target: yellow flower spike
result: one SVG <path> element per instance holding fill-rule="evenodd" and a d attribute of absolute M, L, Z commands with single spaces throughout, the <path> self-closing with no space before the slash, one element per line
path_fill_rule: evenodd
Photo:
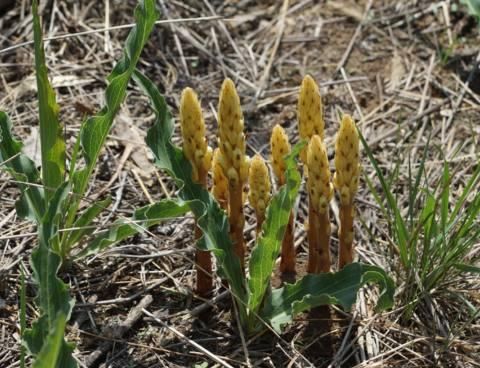
<path fill-rule="evenodd" d="M 221 156 L 220 149 L 216 148 L 213 154 L 212 167 L 213 180 L 212 193 L 214 197 L 223 209 L 227 210 L 228 202 L 228 182 L 226 178 L 220 165 Z"/>
<path fill-rule="evenodd" d="M 329 245 L 330 235 L 329 204 L 333 196 L 333 186 L 330 181 L 330 170 L 326 148 L 319 135 L 314 135 L 311 139 L 307 148 L 307 165 L 309 174 L 307 180 L 307 188 L 309 196 L 309 224 L 308 228 L 309 254 L 308 266 L 307 270 L 309 273 L 330 272 L 330 256 Z"/>
<path fill-rule="evenodd" d="M 273 128 L 270 141 L 271 151 L 271 158 L 273 170 L 277 179 L 278 186 L 281 186 L 285 184 L 285 173 L 286 167 L 285 160 L 285 156 L 290 153 L 291 149 L 288 139 L 288 137 L 283 128 L 278 124 Z M 283 274 L 295 274 L 295 259 L 296 257 L 294 243 L 294 220 L 293 213 L 291 213 L 282 244 L 280 267 L 280 272 Z"/>
<path fill-rule="evenodd" d="M 240 100 L 234 85 L 233 81 L 227 78 L 223 83 L 220 93 L 218 109 L 219 131 L 219 144 L 221 155 L 219 162 L 228 181 L 228 190 L 230 234 L 235 248 L 235 253 L 239 257 L 242 268 L 244 267 L 245 249 L 245 245 L 243 235 L 244 222 L 245 222 L 243 211 L 243 189 L 248 178 L 248 159 L 245 154 L 245 141 L 243 115 L 240 104 Z"/>
<path fill-rule="evenodd" d="M 207 184 L 207 175 L 211 166 L 212 156 L 212 150 L 208 146 L 205 134 L 205 124 L 200 104 L 196 93 L 190 88 L 185 88 L 182 93 L 180 104 L 180 118 L 181 132 L 183 140 L 183 152 L 192 165 L 192 180 L 206 188 Z M 213 290 L 212 263 L 210 252 L 196 250 L 195 257 L 197 280 L 196 290 L 199 295 L 206 296 Z M 195 225 L 195 239 L 199 239 L 202 235 L 201 230 Z"/>
<path fill-rule="evenodd" d="M 187 158 L 192 165 L 192 179 L 197 182 L 201 181 L 200 175 L 205 177 L 211 166 L 212 150 L 208 147 L 205 135 L 205 125 L 201 108 L 197 95 L 191 88 L 186 88 L 182 91 L 180 106 L 180 121 L 184 152 Z"/>
<path fill-rule="evenodd" d="M 303 80 L 300 89 L 297 108 L 298 112 L 299 135 L 301 139 L 309 141 L 313 135 L 319 135 L 322 140 L 324 139 L 324 127 L 323 110 L 319 88 L 315 81 L 310 75 L 306 75 Z M 306 164 L 306 148 L 300 154 L 302 161 Z"/>
<path fill-rule="evenodd" d="M 339 194 L 340 200 L 340 218 L 339 241 L 340 248 L 339 253 L 339 269 L 343 268 L 346 264 L 353 262 L 353 247 L 354 231 L 353 227 L 354 213 L 354 198 L 357 192 L 358 188 L 360 172 L 359 153 L 359 141 L 358 132 L 352 118 L 348 115 L 344 115 L 341 122 L 340 128 L 337 134 L 335 146 L 335 166 L 336 170 L 333 181 L 334 186 Z"/>
<path fill-rule="evenodd" d="M 273 170 L 280 186 L 285 184 L 285 171 L 286 167 L 285 162 L 285 156 L 290 153 L 291 149 L 287 136 L 284 130 L 281 126 L 277 124 L 273 129 L 270 142 L 271 148 L 272 164 Z"/>
<path fill-rule="evenodd" d="M 249 177 L 249 200 L 250 204 L 255 210 L 257 221 L 257 235 L 261 231 L 261 227 L 265 218 L 265 214 L 271 195 L 271 184 L 268 169 L 264 161 L 260 155 L 255 155 L 250 164 Z"/>

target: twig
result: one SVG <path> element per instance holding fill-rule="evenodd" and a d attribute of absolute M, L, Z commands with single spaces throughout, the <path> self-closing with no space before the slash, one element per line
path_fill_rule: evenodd
<path fill-rule="evenodd" d="M 232 366 L 219 357 L 200 345 L 194 341 L 190 339 L 179 331 L 163 322 L 148 311 L 142 307 L 142 312 L 164 327 L 169 330 L 173 333 L 178 337 L 194 347 L 195 348 L 206 355 L 214 361 L 223 366 L 229 368 L 234 368 Z"/>
<path fill-rule="evenodd" d="M 249 357 L 248 348 L 246 344 L 245 337 L 243 331 L 242 326 L 239 315 L 238 308 L 235 302 L 233 302 L 233 305 L 236 319 L 239 333 L 245 358 L 247 366 L 247 367 L 251 368 L 252 366 Z"/>
<path fill-rule="evenodd" d="M 364 116 L 361 109 L 360 105 L 359 105 L 355 95 L 351 86 L 349 82 L 346 82 L 346 85 L 350 95 L 353 101 L 360 118 L 360 123 L 364 122 Z M 347 75 L 343 67 L 340 70 L 343 78 L 345 81 L 349 80 L 348 79 Z"/>
<path fill-rule="evenodd" d="M 93 303 L 79 303 L 75 304 L 75 308 L 84 307 L 91 307 L 99 305 L 115 304 L 119 304 L 129 302 L 134 300 L 140 297 L 146 292 L 148 292 L 154 289 L 166 281 L 171 277 L 176 275 L 185 269 L 179 268 L 170 273 L 170 277 L 166 277 L 163 278 L 155 282 L 149 286 L 144 289 L 137 292 L 126 297 L 120 297 L 120 298 L 97 301 Z"/>
<path fill-rule="evenodd" d="M 461 104 L 469 86 L 474 77 L 476 72 L 478 71 L 480 64 L 480 51 L 477 55 L 474 66 L 473 66 L 471 71 L 465 84 L 464 87 L 461 92 L 454 104 L 452 112 L 447 121 L 445 125 L 448 128 L 453 120 L 456 113 L 456 112 Z"/>
<path fill-rule="evenodd" d="M 218 302 L 224 299 L 228 296 L 230 295 L 230 290 L 226 290 L 222 292 L 222 293 L 215 296 L 213 298 L 194 308 L 186 314 L 188 318 L 192 317 L 196 317 L 215 305 Z"/>
<path fill-rule="evenodd" d="M 369 2 L 367 3 L 363 17 L 363 19 L 358 25 L 353 36 L 352 37 L 348 46 L 343 55 L 336 68 L 335 73 L 336 74 L 337 73 L 343 68 L 347 61 L 355 43 L 357 38 L 359 35 L 362 27 L 364 23 L 370 9 L 372 5 L 373 0 L 369 0 Z"/>
<path fill-rule="evenodd" d="M 281 11 L 281 14 L 277 25 L 278 29 L 277 36 L 271 52 L 269 60 L 261 79 L 260 84 L 258 88 L 254 97 L 249 105 L 246 110 L 248 111 L 252 111 L 255 109 L 255 105 L 258 98 L 261 94 L 267 84 L 272 66 L 280 44 L 284 32 L 285 26 L 285 20 L 288 8 L 289 2 L 288 0 L 284 0 Z"/>
<path fill-rule="evenodd" d="M 177 30 L 174 24 L 170 23 L 169 25 L 172 33 L 173 35 L 174 41 L 179 53 L 181 61 L 182 66 L 186 75 L 186 76 L 190 77 L 188 66 L 186 62 L 182 46 L 180 42 L 180 40 L 177 33 Z M 162 11 L 167 18 L 170 18 L 168 10 L 164 2 L 164 0 L 160 0 Z"/>
<path fill-rule="evenodd" d="M 140 319 L 142 311 L 152 303 L 153 299 L 152 295 L 146 295 L 136 306 L 131 309 L 126 319 L 121 323 L 116 325 L 110 326 L 110 331 L 105 331 L 109 336 L 115 339 L 119 339 L 123 337 L 123 335 L 131 329 L 136 322 Z M 98 359 L 109 350 L 113 343 L 112 341 L 104 341 L 98 348 L 88 355 L 85 362 L 85 366 L 93 366 Z"/>
<path fill-rule="evenodd" d="M 132 28 L 137 24 L 131 23 L 129 24 L 119 25 L 106 28 L 102 28 L 79 32 L 49 37 L 43 39 L 44 42 L 55 40 L 64 39 L 74 37 L 80 37 L 86 35 L 108 31 L 125 29 Z M 224 18 L 220 16 L 207 16 L 209 17 L 185 18 L 155 21 L 155 25 L 159 25 L 177 23 L 193 22 L 200 21 L 215 21 Z M 31 41 L 26 41 L 0 50 L 0 54 L 8 53 L 22 47 L 31 45 L 35 42 Z"/>

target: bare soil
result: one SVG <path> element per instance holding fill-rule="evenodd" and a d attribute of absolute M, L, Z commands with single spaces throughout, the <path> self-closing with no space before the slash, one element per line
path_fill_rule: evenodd
<path fill-rule="evenodd" d="M 297 139 L 296 106 L 298 86 L 307 72 L 319 82 L 325 109 L 326 135 L 329 157 L 333 159 L 333 140 L 338 127 L 338 111 L 352 114 L 385 173 L 391 173 L 400 165 L 394 192 L 407 202 L 407 164 L 409 159 L 417 166 L 429 136 L 431 141 L 426 167 L 434 186 L 440 176 L 444 157 L 454 166 L 453 197 L 461 191 L 479 159 L 480 109 L 479 26 L 457 1 L 318 1 L 308 0 L 274 1 L 160 0 L 161 19 L 204 18 L 200 20 L 157 25 L 145 49 L 139 67 L 157 83 L 176 117 L 180 94 L 185 86 L 193 86 L 202 100 L 211 145 L 216 146 L 216 109 L 221 82 L 228 76 L 236 82 L 245 114 L 249 156 L 259 152 L 268 159 L 270 130 L 277 122 L 285 128 L 293 142 Z M 479 367 L 480 321 L 461 314 L 449 300 L 440 301 L 433 310 L 422 310 L 409 321 L 401 321 L 402 304 L 381 315 L 372 311 L 378 294 L 375 288 L 364 288 L 353 311 L 322 309 L 303 315 L 280 336 L 269 332 L 242 339 L 228 294 L 217 279 L 216 284 L 219 300 L 203 301 L 191 292 L 195 281 L 192 217 L 169 221 L 100 254 L 75 263 L 61 274 L 76 301 L 67 336 L 76 343 L 75 356 L 84 367 L 197 367 L 220 366 L 212 360 L 212 354 L 235 367 L 426 367 Z M 76 136 L 83 117 L 101 108 L 106 77 L 120 54 L 128 29 L 99 30 L 108 27 L 132 23 L 135 1 L 106 0 L 93 2 L 49 0 L 41 3 L 45 37 L 70 36 L 46 42 L 47 61 L 68 138 Z M 99 230 L 120 216 L 130 216 L 135 208 L 175 194 L 175 186 L 165 174 L 156 172 L 143 138 L 153 119 L 145 98 L 133 85 L 103 152 L 86 200 L 113 197 L 113 205 L 97 223 Z M 33 39 L 32 23 L 27 1 L 17 0 L 10 10 L 0 10 L 0 110 L 6 111 L 13 121 L 15 134 L 23 139 L 30 155 L 38 154 L 38 124 L 32 44 L 7 49 Z M 0 173 L 0 367 L 17 367 L 20 345 L 18 312 L 20 269 L 30 275 L 28 257 L 36 245 L 34 225 L 15 216 L 14 202 L 20 194 L 6 172 Z M 389 245 L 388 226 L 364 180 L 357 197 L 356 251 L 359 261 L 379 265 L 395 275 L 399 260 Z M 307 210 L 303 196 L 297 205 L 296 232 L 300 274 L 306 258 L 305 225 Z M 472 274 L 451 287 L 478 309 L 480 305 L 480 280 Z M 336 260 L 338 207 L 335 201 L 332 206 L 332 255 Z M 247 204 L 245 211 L 248 224 L 245 232 L 251 248 L 255 230 L 253 213 Z M 35 316 L 33 287 L 28 280 L 28 321 Z M 363 155 L 363 172 L 380 188 L 369 160 Z M 190 341 L 202 345 L 210 354 L 197 350 Z M 154 315 L 155 319 L 140 311 L 138 304 Z"/>

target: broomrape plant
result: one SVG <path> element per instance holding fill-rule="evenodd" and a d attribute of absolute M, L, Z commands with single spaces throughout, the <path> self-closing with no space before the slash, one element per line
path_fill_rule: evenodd
<path fill-rule="evenodd" d="M 214 153 L 213 174 L 213 195 L 203 186 L 193 180 L 192 175 L 194 171 L 185 152 L 171 142 L 174 131 L 174 121 L 164 99 L 152 81 L 136 70 L 133 78 L 150 99 L 150 104 L 156 116 L 156 121 L 147 134 L 146 140 L 155 157 L 157 165 L 174 179 L 179 189 L 180 198 L 189 202 L 203 236 L 197 244 L 200 249 L 212 252 L 215 256 L 219 275 L 226 280 L 238 307 L 240 320 L 249 333 L 257 332 L 269 324 L 277 333 L 299 313 L 321 305 L 336 304 L 348 309 L 354 302 L 359 288 L 366 283 L 375 282 L 380 285 L 380 294 L 377 304 L 378 311 L 393 306 L 394 283 L 380 267 L 351 262 L 337 273 L 310 273 L 295 283 L 271 290 L 270 281 L 291 217 L 293 206 L 300 187 L 301 177 L 296 167 L 296 157 L 303 151 L 307 160 L 305 143 L 296 144 L 287 156 L 275 154 L 274 168 L 282 188 L 268 200 L 263 221 L 263 207 L 270 184 L 265 174 L 261 174 L 261 186 L 252 177 L 251 201 L 261 206 L 256 211 L 262 224 L 248 262 L 248 272 L 244 272 L 243 205 L 243 187 L 247 177 L 248 159 L 245 155 L 245 140 L 243 132 L 243 120 L 238 95 L 232 81 L 227 79 L 223 84 L 219 102 L 220 149 Z M 328 188 L 325 200 L 314 195 L 313 202 L 326 212 L 333 190 L 329 181 L 328 162 L 322 155 L 324 148 L 319 133 L 323 132 L 323 127 L 312 129 L 311 157 L 309 170 L 315 179 L 318 167 L 312 163 L 317 159 L 323 163 L 319 186 Z M 312 114 L 321 112 L 318 92 L 314 85 L 308 95 L 316 101 Z M 259 157 L 251 163 L 251 173 L 257 171 L 265 172 Z M 285 155 L 289 152 L 288 139 L 281 138 Z M 309 120 L 316 121 L 320 119 L 311 116 Z M 330 229 L 323 229 L 327 235 Z M 275 153 L 278 147 L 272 149 Z"/>
<path fill-rule="evenodd" d="M 111 202 L 107 199 L 91 204 L 83 210 L 84 196 L 101 150 L 122 102 L 125 98 L 127 86 L 158 15 L 154 0 L 145 0 L 140 2 L 135 11 L 136 24 L 128 36 L 123 56 L 107 78 L 108 84 L 105 93 L 105 106 L 94 116 L 87 118 L 83 123 L 72 152 L 69 166 L 66 165 L 66 146 L 55 93 L 48 80 L 37 1 L 32 4 L 36 76 L 38 93 L 41 156 L 42 166 L 39 172 L 33 161 L 22 152 L 22 143 L 14 138 L 11 131 L 11 123 L 6 113 L 0 111 L 0 167 L 6 169 L 17 182 L 22 195 L 16 203 L 17 215 L 35 222 L 38 234 L 38 244 L 32 253 L 30 261 L 37 293 L 35 301 L 38 311 L 38 317 L 32 324 L 30 329 L 22 330 L 23 341 L 34 360 L 33 367 L 77 367 L 76 361 L 72 357 L 73 345 L 64 340 L 64 329 L 72 311 L 74 302 L 69 295 L 67 286 L 57 275 L 62 264 L 71 259 L 71 251 L 81 245 L 89 243 L 74 256 L 79 258 L 96 252 L 139 232 L 163 219 L 185 214 L 189 209 L 188 203 L 174 200 L 163 201 L 136 210 L 132 218 L 118 221 L 107 230 L 91 234 L 89 225 Z"/>
<path fill-rule="evenodd" d="M 245 137 L 243 132 L 244 126 L 243 116 L 238 95 L 234 85 L 230 79 L 226 79 L 223 84 L 220 93 L 218 110 L 219 124 L 219 146 L 220 150 L 219 163 L 228 182 L 228 207 L 231 237 L 234 244 L 235 252 L 240 261 L 242 269 L 244 268 L 245 246 L 243 235 L 244 222 L 245 222 L 243 211 L 243 190 L 247 181 L 249 164 L 245 154 Z"/>
<path fill-rule="evenodd" d="M 273 170 L 276 177 L 278 186 L 281 187 L 286 183 L 285 176 L 286 167 L 285 158 L 291 151 L 291 148 L 288 139 L 288 137 L 283 128 L 278 124 L 273 128 L 270 141 L 271 153 L 271 161 Z M 289 220 L 282 243 L 281 254 L 281 260 L 279 269 L 282 274 L 295 274 L 295 264 L 294 231 L 294 216 L 292 211 Z"/>
<path fill-rule="evenodd" d="M 192 180 L 196 182 L 205 188 L 207 184 L 207 175 L 212 163 L 212 150 L 207 144 L 205 136 L 205 126 L 200 104 L 194 91 L 190 88 L 186 88 L 182 93 L 180 107 L 180 115 L 181 131 L 184 144 L 183 150 L 192 167 Z M 211 276 L 212 270 L 211 256 L 208 252 L 201 250 L 196 250 L 195 262 L 197 266 L 197 292 L 203 296 L 207 295 L 211 290 L 213 281 Z M 201 235 L 201 231 L 196 225 L 195 230 L 195 238 L 198 239 Z"/>
<path fill-rule="evenodd" d="M 334 177 L 333 183 L 339 195 L 340 201 L 340 220 L 339 241 L 340 245 L 339 252 L 339 270 L 353 261 L 353 249 L 352 247 L 354 235 L 353 230 L 354 208 L 354 197 L 357 192 L 360 172 L 359 157 L 359 137 L 354 123 L 352 119 L 349 115 L 344 115 L 342 119 L 340 129 L 337 136 L 335 147 L 335 163 L 336 171 Z"/>
<path fill-rule="evenodd" d="M 265 212 L 270 199 L 271 184 L 267 166 L 260 155 L 256 155 L 251 162 L 249 173 L 249 200 L 250 204 L 254 209 L 257 221 L 257 235 L 260 232 L 265 218 Z"/>
<path fill-rule="evenodd" d="M 326 148 L 319 135 L 314 135 L 310 141 L 307 152 L 307 163 L 308 171 L 307 186 L 309 201 L 309 211 L 308 238 L 310 247 L 310 251 L 307 269 L 309 273 L 330 272 L 330 252 L 329 248 L 330 232 L 329 209 L 329 204 L 333 196 L 333 187 L 330 181 L 330 172 Z"/>
<path fill-rule="evenodd" d="M 73 345 L 65 341 L 64 330 L 74 306 L 67 287 L 58 276 L 60 267 L 73 258 L 85 257 L 131 236 L 164 219 L 179 216 L 191 210 L 196 218 L 197 264 L 197 291 L 204 296 L 212 290 L 212 272 L 210 252 L 216 257 L 218 275 L 227 282 L 238 308 L 241 325 L 253 334 L 267 324 L 278 332 L 299 313 L 321 305 L 336 304 L 348 309 L 354 303 L 358 289 L 367 283 L 376 282 L 381 289 L 376 309 L 381 310 L 393 306 L 394 283 L 380 267 L 351 262 L 353 257 L 348 258 L 345 267 L 337 273 L 330 273 L 330 260 L 318 254 L 328 255 L 330 227 L 328 219 L 329 202 L 332 196 L 329 166 L 323 141 L 324 129 L 321 100 L 316 82 L 309 76 L 305 77 L 300 91 L 299 106 L 299 129 L 301 138 L 310 142 L 301 142 L 291 149 L 285 132 L 277 127 L 271 141 L 273 165 L 280 188 L 276 194 L 270 195 L 271 185 L 266 165 L 258 155 L 251 164 L 245 153 L 244 121 L 239 98 L 233 81 L 226 79 L 221 88 L 218 111 L 219 127 L 219 147 L 213 155 L 206 141 L 203 117 L 198 98 L 192 89 L 186 89 L 182 95 L 180 113 L 183 142 L 183 150 L 172 143 L 174 122 L 163 97 L 153 83 L 135 68 L 142 50 L 158 16 L 154 0 L 142 0 L 135 10 L 136 25 L 128 36 L 123 56 L 108 77 L 104 107 L 94 116 L 87 118 L 82 124 L 67 168 L 65 139 L 54 92 L 48 79 L 36 0 L 33 5 L 36 74 L 37 78 L 42 166 L 39 172 L 31 159 L 22 153 L 22 144 L 12 136 L 10 118 L 0 111 L 0 164 L 13 176 L 22 194 L 16 205 L 17 215 L 35 221 L 38 233 L 38 244 L 31 256 L 32 273 L 37 292 L 38 317 L 27 330 L 23 314 L 21 328 L 25 346 L 34 359 L 34 367 L 77 367 L 72 357 Z M 118 220 L 107 230 L 89 234 L 89 225 L 111 202 L 107 199 L 84 207 L 84 196 L 103 145 L 126 94 L 127 85 L 131 77 L 148 97 L 157 119 L 145 138 L 155 157 L 156 164 L 173 178 L 179 189 L 179 199 L 162 201 L 136 210 L 132 218 Z M 282 247 L 282 272 L 295 272 L 295 250 L 293 246 L 293 207 L 300 188 L 301 176 L 297 169 L 296 158 L 300 155 L 309 173 L 308 184 L 311 217 L 309 226 L 316 231 L 310 242 L 310 257 L 316 261 L 308 274 L 296 282 L 271 290 L 270 279 Z M 246 252 L 244 236 L 244 190 L 250 173 L 250 201 L 256 212 L 258 228 L 256 243 L 245 266 Z M 207 178 L 210 167 L 213 173 L 212 195 L 207 189 Z"/>

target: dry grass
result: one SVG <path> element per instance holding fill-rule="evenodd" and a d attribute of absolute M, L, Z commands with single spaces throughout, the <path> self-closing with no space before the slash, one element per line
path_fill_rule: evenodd
<path fill-rule="evenodd" d="M 217 128 L 215 114 L 220 86 L 225 76 L 235 79 L 245 112 L 249 155 L 259 152 L 267 158 L 269 135 L 276 122 L 285 127 L 291 138 L 296 137 L 296 93 L 302 77 L 308 72 L 320 82 L 326 113 L 326 141 L 330 159 L 333 155 L 333 138 L 338 127 L 337 110 L 352 113 L 384 171 L 390 172 L 400 164 L 394 192 L 402 199 L 406 192 L 408 156 L 418 164 L 429 134 L 433 145 L 442 148 L 429 151 L 426 167 L 433 184 L 441 175 L 442 153 L 456 169 L 451 196 L 461 189 L 478 160 L 480 108 L 479 31 L 473 20 L 460 11 L 452 12 L 448 5 L 456 1 L 273 1 L 159 1 L 163 19 L 219 16 L 223 19 L 158 25 L 145 50 L 140 66 L 161 88 L 176 115 L 181 89 L 192 85 L 201 98 L 212 141 Z M 90 366 L 135 367 L 186 367 L 199 363 L 275 367 L 334 366 L 480 367 L 480 319 L 471 320 L 446 301 L 418 311 L 408 323 L 400 320 L 402 306 L 378 316 L 371 310 L 376 290 L 364 289 L 352 314 L 336 313 L 340 320 L 328 334 L 333 348 L 322 350 L 326 340 L 319 331 L 305 333 L 308 316 L 294 324 L 283 336 L 261 335 L 242 341 L 224 298 L 214 302 L 207 321 L 199 320 L 200 308 L 209 307 L 191 293 L 194 276 L 191 218 L 167 223 L 87 261 L 76 263 L 62 275 L 70 285 L 76 304 L 69 328 L 69 338 L 77 343 L 76 357 Z M 46 57 L 68 136 L 76 136 L 82 116 L 101 107 L 106 76 L 119 52 L 127 30 L 98 31 L 75 37 L 76 33 L 131 23 L 135 1 L 70 2 L 46 0 L 43 15 L 46 36 L 70 35 L 46 44 Z M 144 164 L 148 156 L 142 137 L 152 118 L 140 93 L 132 89 L 101 158 L 88 199 L 111 195 L 115 203 L 98 225 L 102 227 L 118 216 L 127 215 L 137 206 L 174 194 L 174 185 Z M 29 141 L 26 149 L 34 153 L 38 144 L 35 128 L 37 124 L 32 45 L 5 50 L 11 46 L 33 39 L 27 2 L 18 0 L 14 8 L 0 15 L 0 108 L 10 114 L 17 135 Z M 20 267 L 28 271 L 28 256 L 35 245 L 34 226 L 15 216 L 14 203 L 19 193 L 5 173 L 0 173 L 0 367 L 18 367 L 19 345 L 18 296 Z M 361 222 L 356 223 L 356 250 L 360 260 L 395 270 L 398 260 L 389 247 L 387 225 L 363 182 L 357 200 Z M 472 276 L 451 287 L 479 309 L 480 279 Z M 308 210 L 301 201 L 296 224 L 297 242 L 304 263 L 306 242 L 303 224 Z M 147 294 L 144 304 L 155 318 L 140 312 L 133 320 L 126 317 Z M 250 239 L 254 233 L 253 211 L 246 209 L 247 229 Z M 373 170 L 364 156 L 364 173 L 376 183 Z M 118 335 L 118 323 L 128 318 L 127 329 Z M 334 201 L 332 218 L 338 225 L 338 203 Z M 334 255 L 337 247 L 337 227 L 332 227 Z M 29 297 L 28 315 L 35 313 Z M 192 345 L 192 341 L 206 348 L 207 353 Z M 98 359 L 91 355 L 98 348 Z"/>

